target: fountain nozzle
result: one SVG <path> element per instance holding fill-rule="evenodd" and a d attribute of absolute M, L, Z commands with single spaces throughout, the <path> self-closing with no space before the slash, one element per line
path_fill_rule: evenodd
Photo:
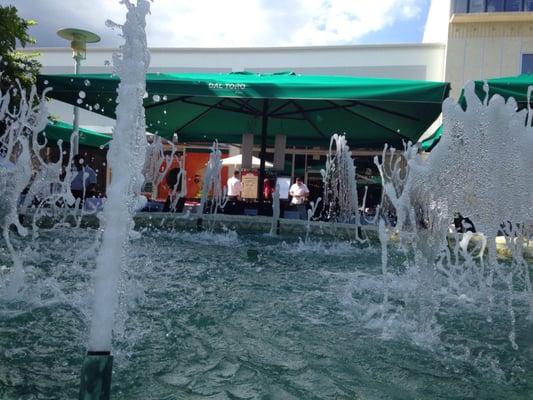
<path fill-rule="evenodd" d="M 81 377 L 79 397 L 80 400 L 110 400 L 110 389 L 112 377 L 112 371 L 113 357 L 109 351 L 88 351 L 84 359 L 81 373 Z"/>

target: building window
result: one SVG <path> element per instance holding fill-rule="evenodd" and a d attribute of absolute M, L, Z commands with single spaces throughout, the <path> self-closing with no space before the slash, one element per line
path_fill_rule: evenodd
<path fill-rule="evenodd" d="M 522 7 L 522 0 L 506 0 L 505 3 L 505 11 L 509 11 L 514 12 L 521 11 Z"/>
<path fill-rule="evenodd" d="M 455 3 L 454 12 L 457 13 L 467 13 L 468 11 L 468 0 L 456 0 Z"/>
<path fill-rule="evenodd" d="M 500 12 L 504 10 L 504 0 L 487 0 L 487 12 Z"/>
<path fill-rule="evenodd" d="M 522 54 L 522 68 L 521 73 L 524 74 L 533 74 L 533 54 Z"/>
<path fill-rule="evenodd" d="M 470 3 L 469 12 L 473 13 L 477 13 L 484 12 L 485 10 L 485 1 L 483 0 L 470 0 Z"/>
<path fill-rule="evenodd" d="M 454 13 L 467 13 L 500 12 L 506 11 L 507 12 L 513 12 L 528 11 L 533 12 L 533 0 L 455 0 L 453 3 L 453 9 Z"/>

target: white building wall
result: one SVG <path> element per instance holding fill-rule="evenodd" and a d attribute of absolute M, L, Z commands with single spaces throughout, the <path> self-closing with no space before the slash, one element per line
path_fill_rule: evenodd
<path fill-rule="evenodd" d="M 425 44 L 414 44 L 300 47 L 225 48 L 151 48 L 150 72 L 225 72 L 247 70 L 257 72 L 293 71 L 301 74 L 360 76 L 437 81 L 444 81 L 444 72 L 445 44 L 423 43 Z M 73 73 L 74 66 L 71 50 L 67 48 L 41 48 L 30 50 L 41 52 L 42 74 Z M 87 59 L 82 62 L 81 73 L 108 73 L 113 71 L 110 63 L 114 49 L 89 47 L 87 51 Z M 109 133 L 114 121 L 82 109 L 80 115 L 80 125 Z M 67 121 L 72 120 L 72 107 L 60 102 L 52 101 L 49 108 L 52 114 Z"/>

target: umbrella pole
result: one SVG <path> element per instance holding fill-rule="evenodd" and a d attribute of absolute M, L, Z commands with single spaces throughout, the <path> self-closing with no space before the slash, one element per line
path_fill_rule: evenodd
<path fill-rule="evenodd" d="M 260 160 L 259 179 L 259 204 L 261 208 L 264 202 L 263 190 L 264 186 L 265 171 L 265 167 L 266 159 L 265 161 L 266 153 L 267 138 L 268 120 L 268 112 L 269 100 L 264 98 L 263 103 L 262 123 L 261 138 Z"/>

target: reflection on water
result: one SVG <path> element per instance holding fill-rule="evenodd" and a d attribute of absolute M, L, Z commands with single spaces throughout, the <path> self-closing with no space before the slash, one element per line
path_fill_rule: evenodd
<path fill-rule="evenodd" d="M 516 297 L 516 341 L 520 350 L 513 350 L 507 336 L 509 324 L 503 302 L 494 304 L 488 323 L 482 297 L 473 292 L 459 296 L 442 280 L 439 291 L 428 293 L 415 292 L 418 275 L 404 261 L 400 253 L 391 248 L 388 310 L 382 312 L 383 283 L 380 248 L 335 242 L 307 243 L 286 237 L 275 238 L 262 235 L 238 235 L 232 231 L 220 234 L 147 232 L 129 250 L 131 260 L 121 282 L 121 303 L 113 344 L 116 358 L 112 394 L 119 399 L 205 398 L 236 399 L 270 398 L 275 399 L 363 399 L 404 398 L 443 399 L 486 398 L 526 399 L 533 389 L 533 343 L 525 298 Z M 17 300 L 0 299 L 0 375 L 0 397 L 8 399 L 62 398 L 76 398 L 81 360 L 87 342 L 96 231 L 70 230 L 45 232 L 34 242 L 16 242 L 17 247 L 26 247 L 23 260 L 27 273 L 27 284 Z M 6 275 L 12 263 L 1 251 L 2 276 Z M 430 308 L 435 313 L 432 320 L 419 317 Z M 246 257 L 250 248 L 258 251 L 257 258 Z M 494 288 L 494 296 L 504 295 L 505 288 Z"/>

